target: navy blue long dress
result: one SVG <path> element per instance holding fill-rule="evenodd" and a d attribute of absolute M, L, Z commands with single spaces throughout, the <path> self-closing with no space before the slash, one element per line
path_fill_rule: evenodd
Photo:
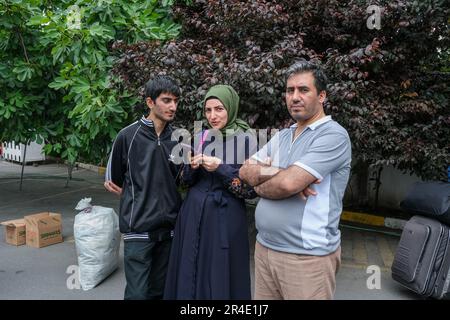
<path fill-rule="evenodd" d="M 175 228 L 166 281 L 164 299 L 199 299 L 203 300 L 212 299 L 251 299 L 248 228 L 244 198 L 252 198 L 257 195 L 252 188 L 242 182 L 238 177 L 241 164 L 235 164 L 220 164 L 217 170 L 213 172 L 208 172 L 202 167 L 195 170 L 186 164 L 183 171 L 183 180 L 191 187 L 180 210 Z M 243 146 L 234 146 L 238 148 Z M 204 146 L 208 145 L 207 141 Z"/>

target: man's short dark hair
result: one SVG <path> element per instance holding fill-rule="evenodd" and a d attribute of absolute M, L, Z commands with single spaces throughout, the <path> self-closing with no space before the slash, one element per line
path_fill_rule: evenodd
<path fill-rule="evenodd" d="M 323 69 L 318 65 L 310 61 L 303 60 L 297 61 L 289 67 L 286 71 L 286 81 L 292 76 L 301 73 L 312 72 L 314 79 L 314 84 L 318 94 L 322 91 L 326 91 L 328 80 L 325 74 Z"/>
<path fill-rule="evenodd" d="M 152 79 L 147 82 L 145 86 L 145 98 L 150 97 L 154 102 L 161 93 L 168 93 L 174 95 L 175 97 L 179 97 L 181 93 L 180 87 L 175 80 L 168 76 L 164 75 L 158 75 Z"/>

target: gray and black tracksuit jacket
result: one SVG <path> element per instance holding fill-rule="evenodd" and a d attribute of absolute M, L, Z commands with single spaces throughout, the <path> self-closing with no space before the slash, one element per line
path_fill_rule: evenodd
<path fill-rule="evenodd" d="M 121 130 L 115 140 L 109 159 L 105 179 L 113 182 L 122 188 L 122 193 L 120 201 L 120 207 L 119 222 L 120 230 L 124 234 L 124 240 L 147 240 L 169 233 L 173 230 L 175 222 L 181 203 L 181 198 L 177 190 L 177 181 L 182 167 L 171 162 L 171 151 L 177 142 L 170 139 L 173 129 L 168 123 L 158 138 L 152 122 L 143 117 L 140 120 Z"/>

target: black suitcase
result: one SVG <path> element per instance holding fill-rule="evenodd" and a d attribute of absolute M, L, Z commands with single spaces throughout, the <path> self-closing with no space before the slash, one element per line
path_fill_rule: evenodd
<path fill-rule="evenodd" d="M 418 182 L 413 185 L 407 194 L 404 200 L 400 204 L 401 208 L 412 215 L 422 215 L 437 219 L 450 226 L 450 183 L 446 182 L 441 182 L 433 181 L 431 182 Z"/>
<path fill-rule="evenodd" d="M 404 286 L 424 297 L 432 297 L 438 299 L 450 299 L 450 288 L 449 290 L 450 278 L 450 228 L 446 225 L 436 220 L 420 216 L 413 216 L 406 224 L 403 230 L 391 269 L 392 273 L 392 278 Z"/>

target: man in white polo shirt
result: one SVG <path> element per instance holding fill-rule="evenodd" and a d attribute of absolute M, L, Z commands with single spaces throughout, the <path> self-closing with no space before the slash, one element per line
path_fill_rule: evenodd
<path fill-rule="evenodd" d="M 261 198 L 257 206 L 255 216 L 258 233 L 255 249 L 255 299 L 333 299 L 336 285 L 335 276 L 340 264 L 340 233 L 338 225 L 342 209 L 342 200 L 349 177 L 351 158 L 351 143 L 346 130 L 324 113 L 323 106 L 326 96 L 326 76 L 320 67 L 310 62 L 300 61 L 291 66 L 287 71 L 286 102 L 289 113 L 297 123 L 290 127 L 279 132 L 240 169 L 240 177 L 253 186 Z M 303 197 L 304 190 L 309 187 L 314 189 L 315 196 Z"/>

